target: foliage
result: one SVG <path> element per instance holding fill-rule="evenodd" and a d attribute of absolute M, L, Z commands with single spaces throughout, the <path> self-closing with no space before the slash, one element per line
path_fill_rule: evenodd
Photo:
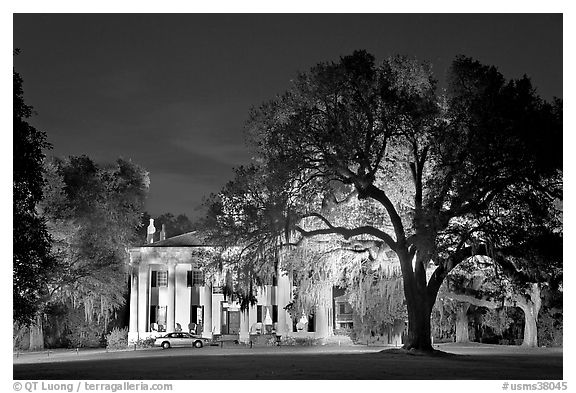
<path fill-rule="evenodd" d="M 102 326 L 99 326 L 93 323 L 87 323 L 85 320 L 80 322 L 80 324 L 71 326 L 65 337 L 69 348 L 97 348 L 102 346 Z"/>
<path fill-rule="evenodd" d="M 492 329 L 496 335 L 502 336 L 507 329 L 514 323 L 514 319 L 508 314 L 506 306 L 502 308 L 494 309 L 487 309 L 482 318 L 482 325 L 488 327 Z"/>
<path fill-rule="evenodd" d="M 41 308 L 41 299 L 44 294 L 42 285 L 55 260 L 51 257 L 51 238 L 47 231 L 44 219 L 38 214 L 36 207 L 43 197 L 43 169 L 42 164 L 45 156 L 42 150 L 50 148 L 50 144 L 46 140 L 46 134 L 30 125 L 26 119 L 31 118 L 33 108 L 25 104 L 23 96 L 22 79 L 17 72 L 13 70 L 13 320 L 24 325 L 29 325 Z"/>
<path fill-rule="evenodd" d="M 297 346 L 316 346 L 321 344 L 322 340 L 323 339 L 318 339 L 311 337 L 295 337 L 294 339 L 296 347 Z"/>
<path fill-rule="evenodd" d="M 138 339 L 136 342 L 137 349 L 138 348 L 150 348 L 154 347 L 155 339 L 154 337 L 149 337 L 145 339 Z"/>
<path fill-rule="evenodd" d="M 115 164 L 98 166 L 86 156 L 63 159 L 54 158 L 46 162 L 46 175 L 45 198 L 40 206 L 48 220 L 48 228 L 54 240 L 53 251 L 58 263 L 48 282 L 49 295 L 48 302 L 65 304 L 73 308 L 84 309 L 85 320 L 89 323 L 95 318 L 98 325 L 102 319 L 105 326 L 115 310 L 125 302 L 123 295 L 126 289 L 126 270 L 127 248 L 134 240 L 148 186 L 148 175 L 143 169 L 129 161 L 119 159 Z"/>
<path fill-rule="evenodd" d="M 246 266 L 258 276 L 269 274 L 281 254 L 277 251 L 287 245 L 298 247 L 304 239 L 335 235 L 352 254 L 360 249 L 372 257 L 388 250 L 395 254 L 401 269 L 409 323 L 408 348 L 431 349 L 429 317 L 439 289 L 446 275 L 458 264 L 473 255 L 477 232 L 498 229 L 486 223 L 510 216 L 509 209 L 498 209 L 506 200 L 511 204 L 529 194 L 518 190 L 539 190 L 539 194 L 555 193 L 556 181 L 548 182 L 561 172 L 562 116 L 558 103 L 548 104 L 538 97 L 528 78 L 508 81 L 495 69 L 464 57 L 455 58 L 450 70 L 446 94 L 438 94 L 430 65 L 400 56 L 390 58 L 377 65 L 373 56 L 364 51 L 357 51 L 337 62 L 322 63 L 299 75 L 286 93 L 252 111 L 247 127 L 249 141 L 254 149 L 255 163 L 236 170 L 236 178 L 208 200 L 207 227 L 224 243 L 243 248 L 235 262 Z M 327 278 L 334 265 L 316 263 L 312 258 L 303 276 Z M 430 278 L 425 275 L 431 262 L 438 266 Z M 539 207 L 548 200 L 535 198 L 530 201 Z M 352 208 L 345 203 L 352 198 L 357 199 L 358 206 Z M 514 219 L 501 219 L 514 226 L 522 226 Z M 336 264 L 344 259 L 332 258 Z"/>
<path fill-rule="evenodd" d="M 397 320 L 404 320 L 406 317 L 406 310 L 403 296 L 402 277 L 387 278 L 383 277 L 366 277 L 358 276 L 358 285 L 347 289 L 349 296 L 349 300 L 353 309 L 359 317 L 362 324 L 365 328 L 374 331 L 380 331 L 377 326 L 380 325 L 391 325 Z"/>
<path fill-rule="evenodd" d="M 431 315 L 431 332 L 435 342 L 444 341 L 448 339 L 454 342 L 456 321 L 456 307 L 459 306 L 457 302 L 444 298 L 440 291 Z"/>
<path fill-rule="evenodd" d="M 29 343 L 30 339 L 30 330 L 26 327 L 24 327 L 14 322 L 13 327 L 13 350 L 16 351 L 26 350 L 30 347 Z"/>
<path fill-rule="evenodd" d="M 560 284 L 560 289 L 553 285 L 548 285 L 543 288 L 542 295 L 542 309 L 539 316 L 538 325 L 538 342 L 544 346 L 563 346 L 563 290 Z"/>
<path fill-rule="evenodd" d="M 538 323 L 538 341 L 541 346 L 554 347 L 559 346 L 563 346 L 563 314 L 558 311 L 547 308 L 541 314 Z"/>
<path fill-rule="evenodd" d="M 287 336 L 285 335 L 281 337 L 280 341 L 280 345 L 283 346 L 295 346 L 296 344 L 296 339 L 290 336 Z"/>
<path fill-rule="evenodd" d="M 45 346 L 49 348 L 89 348 L 104 347 L 104 336 L 106 329 L 104 321 L 86 321 L 83 306 L 75 308 L 65 304 L 55 303 L 50 303 L 45 310 L 45 317 L 42 324 L 45 338 Z"/>
<path fill-rule="evenodd" d="M 126 349 L 128 344 L 128 329 L 126 328 L 118 329 L 120 328 L 114 328 L 106 337 L 106 343 L 107 341 L 106 349 Z"/>

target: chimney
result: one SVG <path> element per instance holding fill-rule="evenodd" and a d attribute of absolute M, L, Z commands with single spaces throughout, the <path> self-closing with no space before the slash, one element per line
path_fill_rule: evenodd
<path fill-rule="evenodd" d="M 160 241 L 165 240 L 166 238 L 165 224 L 162 224 L 162 228 L 160 232 Z"/>
<path fill-rule="evenodd" d="M 154 239 L 154 234 L 156 231 L 156 229 L 154 225 L 154 219 L 150 219 L 150 223 L 147 229 L 147 244 L 152 243 L 153 243 Z"/>

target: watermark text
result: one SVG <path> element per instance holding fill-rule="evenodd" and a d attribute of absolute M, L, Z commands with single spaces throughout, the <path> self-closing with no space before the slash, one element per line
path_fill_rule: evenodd
<path fill-rule="evenodd" d="M 514 391 L 558 391 L 567 390 L 567 382 L 544 382 L 522 383 L 514 383 L 504 382 L 502 385 L 502 390 L 507 391 L 509 390 Z"/>
<path fill-rule="evenodd" d="M 41 391 L 77 393 L 82 392 L 107 392 L 140 391 L 172 391 L 174 386 L 170 383 L 154 383 L 127 381 L 111 383 L 107 382 L 91 382 L 81 381 L 64 383 L 43 381 L 30 381 L 28 382 L 14 382 L 13 387 L 14 391 L 36 392 Z"/>

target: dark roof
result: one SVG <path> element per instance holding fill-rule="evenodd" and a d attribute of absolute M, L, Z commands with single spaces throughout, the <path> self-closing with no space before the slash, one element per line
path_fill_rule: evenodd
<path fill-rule="evenodd" d="M 214 246 L 214 244 L 208 241 L 202 234 L 197 231 L 194 231 L 172 237 L 167 239 L 144 245 L 143 247 L 205 247 Z"/>

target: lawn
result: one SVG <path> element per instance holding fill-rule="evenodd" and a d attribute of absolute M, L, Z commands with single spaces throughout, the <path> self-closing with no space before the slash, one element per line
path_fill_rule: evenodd
<path fill-rule="evenodd" d="M 424 356 L 409 354 L 399 350 L 359 346 L 232 348 L 175 349 L 165 350 L 155 349 L 134 351 L 112 352 L 98 351 L 75 353 L 34 354 L 27 354 L 14 359 L 14 379 L 63 379 L 67 380 L 82 379 L 142 379 L 146 380 L 165 379 L 189 380 L 210 379 L 311 379 L 428 380 L 561 380 L 563 376 L 563 363 L 562 348 L 530 348 L 476 344 L 462 345 L 449 344 L 437 346 L 443 352 L 436 356 Z"/>

